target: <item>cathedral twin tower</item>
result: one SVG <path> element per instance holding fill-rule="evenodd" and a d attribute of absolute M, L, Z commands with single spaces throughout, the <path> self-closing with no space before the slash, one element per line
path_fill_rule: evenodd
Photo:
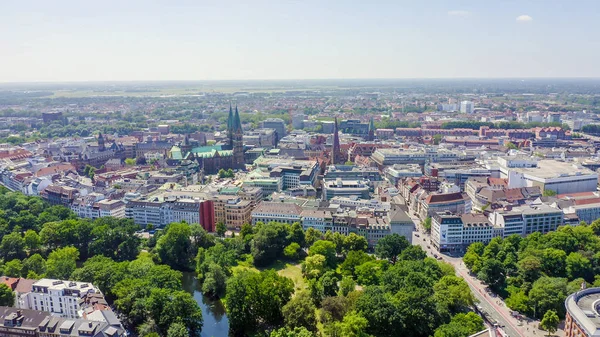
<path fill-rule="evenodd" d="M 233 156 L 232 165 L 234 169 L 244 169 L 245 167 L 244 157 L 243 138 L 243 131 L 237 105 L 235 106 L 235 115 L 232 107 L 230 103 L 229 116 L 228 115 L 227 129 L 227 134 L 229 143 L 228 145 L 233 152 Z"/>

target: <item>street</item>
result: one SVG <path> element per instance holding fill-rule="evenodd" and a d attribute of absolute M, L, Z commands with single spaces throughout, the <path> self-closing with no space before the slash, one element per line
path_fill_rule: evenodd
<path fill-rule="evenodd" d="M 529 322 L 525 319 L 521 321 L 511 315 L 511 310 L 507 307 L 502 299 L 486 292 L 486 286 L 475 277 L 470 275 L 468 269 L 462 262 L 462 258 L 448 256 L 434 250 L 430 242 L 431 238 L 420 225 L 420 221 L 417 217 L 411 216 L 415 224 L 417 230 L 413 234 L 413 244 L 419 244 L 429 257 L 441 256 L 442 260 L 453 265 L 458 276 L 462 277 L 468 284 L 479 303 L 477 305 L 498 323 L 499 327 L 504 336 L 515 337 L 523 337 L 544 336 L 546 332 L 537 328 L 539 324 L 539 321 L 530 320 Z M 554 336 L 565 336 L 564 330 L 558 330 Z"/>

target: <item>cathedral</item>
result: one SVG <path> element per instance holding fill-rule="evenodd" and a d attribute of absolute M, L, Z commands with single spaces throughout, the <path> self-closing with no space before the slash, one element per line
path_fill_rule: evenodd
<path fill-rule="evenodd" d="M 243 131 L 237 105 L 234 113 L 231 104 L 227 124 L 227 143 L 210 146 L 201 146 L 189 149 L 188 141 L 178 147 L 173 147 L 169 154 L 169 159 L 186 159 L 195 160 L 199 163 L 199 167 L 203 170 L 205 174 L 215 174 L 221 169 L 245 169 L 243 139 Z"/>

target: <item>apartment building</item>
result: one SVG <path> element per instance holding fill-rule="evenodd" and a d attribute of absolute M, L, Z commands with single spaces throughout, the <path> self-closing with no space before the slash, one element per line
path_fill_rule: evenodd
<path fill-rule="evenodd" d="M 22 309 L 39 310 L 56 314 L 62 317 L 73 318 L 79 318 L 83 317 L 83 299 L 89 294 L 101 294 L 100 290 L 91 284 L 86 282 L 81 282 L 51 279 L 42 279 L 32 284 L 32 292 L 21 295 L 17 302 L 17 307 Z"/>
<path fill-rule="evenodd" d="M 142 197 L 128 201 L 125 208 L 125 217 L 133 219 L 136 224 L 143 226 L 150 224 L 159 227 L 164 227 L 173 222 L 180 222 L 184 221 L 190 224 L 198 223 L 204 228 L 209 231 L 214 230 L 215 226 L 214 206 L 213 201 L 202 199 L 196 196 L 193 200 L 189 195 L 197 195 L 193 193 L 177 192 L 163 194 L 147 197 Z"/>
<path fill-rule="evenodd" d="M 99 320 L 81 319 L 74 319 L 59 317 L 43 311 L 22 309 L 1 306 L 0 309 L 0 330 L 5 337 L 23 337 L 27 336 L 38 337 L 71 337 L 75 336 L 88 337 L 123 337 L 127 335 L 125 330 L 114 314 L 111 315 L 110 319 Z"/>

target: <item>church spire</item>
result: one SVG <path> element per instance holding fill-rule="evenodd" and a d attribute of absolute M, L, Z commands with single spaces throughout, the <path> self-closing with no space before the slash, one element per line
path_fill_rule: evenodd
<path fill-rule="evenodd" d="M 373 141 L 375 138 L 375 131 L 374 120 L 372 116 L 370 119 L 368 131 L 368 136 L 367 140 L 369 141 Z"/>
<path fill-rule="evenodd" d="M 233 127 L 233 132 L 238 132 L 238 129 L 241 133 L 242 131 L 242 127 L 240 118 L 237 105 L 236 103 L 235 111 L 235 115 Z"/>
<path fill-rule="evenodd" d="M 341 158 L 340 145 L 338 132 L 338 128 L 337 117 L 335 117 L 335 120 L 333 134 L 333 141 L 332 155 L 331 157 L 333 166 L 334 165 L 340 163 Z"/>
<path fill-rule="evenodd" d="M 227 131 L 230 132 L 233 130 L 233 111 L 232 106 L 230 101 L 230 106 L 228 118 L 227 123 Z"/>

